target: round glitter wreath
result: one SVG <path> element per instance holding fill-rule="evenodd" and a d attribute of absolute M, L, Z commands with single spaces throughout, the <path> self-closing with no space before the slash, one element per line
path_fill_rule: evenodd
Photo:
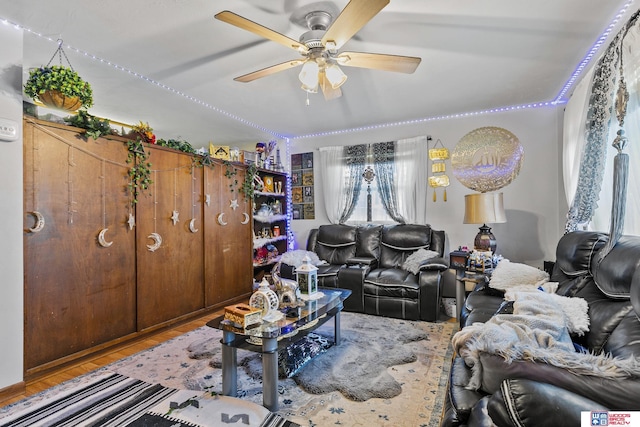
<path fill-rule="evenodd" d="M 474 130 L 463 136 L 456 146 L 452 154 L 451 159 L 453 174 L 460 182 L 468 188 L 482 193 L 494 191 L 504 187 L 513 181 L 519 173 L 524 157 L 524 150 L 517 137 L 508 130 L 497 127 L 483 127 Z"/>

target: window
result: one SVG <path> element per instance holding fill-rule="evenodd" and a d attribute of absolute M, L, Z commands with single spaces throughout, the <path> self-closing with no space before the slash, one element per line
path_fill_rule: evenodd
<path fill-rule="evenodd" d="M 319 151 L 320 157 L 321 178 L 323 185 L 325 207 L 329 221 L 335 223 L 365 223 L 367 219 L 367 191 L 368 185 L 362 176 L 367 166 L 380 175 L 371 181 L 372 209 L 372 222 L 385 223 L 403 222 L 418 224 L 425 224 L 426 218 L 427 168 L 423 166 L 428 163 L 427 135 L 391 142 L 347 146 L 321 147 Z M 374 163 L 373 150 L 378 161 Z M 391 214 L 387 213 L 384 206 L 388 208 Z M 387 162 L 393 161 L 393 167 Z"/>
<path fill-rule="evenodd" d="M 371 198 L 371 209 L 372 217 L 371 222 L 376 223 L 393 223 L 393 221 L 384 208 L 379 193 L 376 179 L 373 179 L 370 184 Z M 361 190 L 355 209 L 347 221 L 347 223 L 352 224 L 367 223 L 367 193 L 368 185 L 363 176 Z M 366 163 L 365 170 L 369 169 L 373 170 L 373 165 L 370 163 Z"/>

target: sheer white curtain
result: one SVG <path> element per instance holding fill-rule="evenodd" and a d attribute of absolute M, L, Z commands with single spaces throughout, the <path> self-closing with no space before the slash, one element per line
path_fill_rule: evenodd
<path fill-rule="evenodd" d="M 347 180 L 346 178 L 347 166 L 344 160 L 342 145 L 337 147 L 324 147 L 319 149 L 320 165 L 320 176 L 323 187 L 323 196 L 326 212 L 330 223 L 339 223 L 341 216 L 345 209 L 348 202 L 343 197 L 346 193 L 345 189 Z"/>
<path fill-rule="evenodd" d="M 406 223 L 419 224 L 427 224 L 427 201 L 428 171 L 428 145 L 426 136 L 419 136 L 397 141 L 395 154 L 396 162 L 396 177 L 395 184 L 397 197 L 398 211 L 405 220 Z"/>
<path fill-rule="evenodd" d="M 628 111 L 625 123 L 625 129 L 628 142 L 625 150 L 629 155 L 630 162 L 627 195 L 625 226 L 624 230 L 625 234 L 640 235 L 640 25 L 636 24 L 633 29 L 629 32 L 625 41 L 628 46 L 624 51 L 625 65 L 625 75 L 630 93 Z"/>
<path fill-rule="evenodd" d="M 564 118 L 563 141 L 563 176 L 566 200 L 568 207 L 572 205 L 578 183 L 579 170 L 582 157 L 582 153 L 586 143 L 585 134 L 585 125 L 589 102 L 589 97 L 594 69 L 592 68 L 577 85 L 572 95 L 565 108 Z"/>

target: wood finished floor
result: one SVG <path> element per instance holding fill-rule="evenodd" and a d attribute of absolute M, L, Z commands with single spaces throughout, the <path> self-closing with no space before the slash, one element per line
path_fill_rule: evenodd
<path fill-rule="evenodd" d="M 116 347 L 108 353 L 57 370 L 47 376 L 26 383 L 26 392 L 10 399 L 0 401 L 0 407 L 10 404 L 59 384 L 73 378 L 87 373 L 116 361 L 152 347 L 170 339 L 205 325 L 208 321 L 217 316 L 223 314 L 223 309 L 151 335 L 135 342 Z"/>

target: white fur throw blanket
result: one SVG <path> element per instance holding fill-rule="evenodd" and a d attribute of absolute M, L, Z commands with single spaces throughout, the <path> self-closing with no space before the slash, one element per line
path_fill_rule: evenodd
<path fill-rule="evenodd" d="M 294 267 L 296 268 L 301 266 L 305 257 L 309 257 L 311 264 L 315 266 L 325 264 L 326 262 L 319 259 L 318 255 L 314 252 L 303 250 L 294 250 L 285 252 L 281 257 L 280 262 Z"/>
<path fill-rule="evenodd" d="M 481 388 L 483 372 L 479 354 L 484 353 L 500 356 L 508 363 L 516 361 L 527 361 L 542 362 L 568 370 L 578 375 L 587 375 L 605 378 L 617 378 L 640 377 L 640 360 L 636 358 L 620 359 L 614 358 L 609 355 L 597 355 L 575 352 L 567 326 L 567 317 L 560 304 L 544 292 L 523 292 L 513 292 L 510 296 L 514 301 L 514 314 L 497 314 L 485 323 L 478 323 L 465 327 L 454 336 L 453 341 L 454 348 L 472 370 L 472 376 L 466 388 L 477 390 Z"/>

